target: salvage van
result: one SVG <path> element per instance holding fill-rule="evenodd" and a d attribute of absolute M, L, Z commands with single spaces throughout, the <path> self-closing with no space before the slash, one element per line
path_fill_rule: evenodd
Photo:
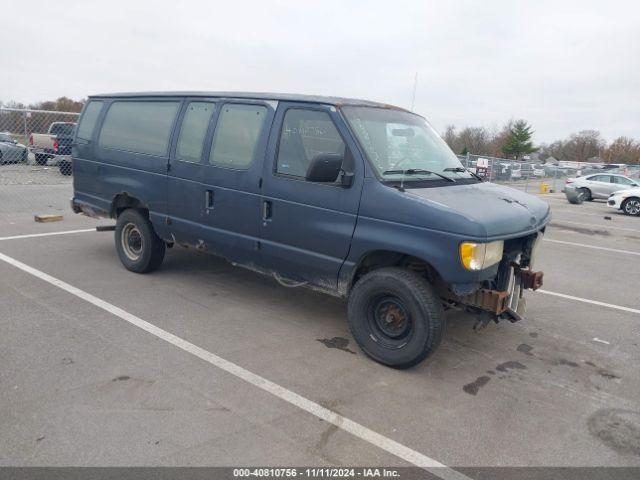
<path fill-rule="evenodd" d="M 535 253 L 551 214 L 548 205 L 536 197 L 511 188 L 489 183 L 468 171 L 423 117 L 398 107 L 363 100 L 283 94 L 168 92 L 94 95 L 90 97 L 82 113 L 73 144 L 74 195 L 71 202 L 74 212 L 116 219 L 115 248 L 124 267 L 135 273 L 148 273 L 160 267 L 167 248 L 179 245 L 225 257 L 230 262 L 274 277 L 286 287 L 306 287 L 348 299 L 348 323 L 354 339 L 370 358 L 394 368 L 406 368 L 421 362 L 437 349 L 445 329 L 445 310 L 464 309 L 482 324 L 495 320 L 519 321 L 524 315 L 524 290 L 540 287 L 543 273 L 532 270 Z"/>

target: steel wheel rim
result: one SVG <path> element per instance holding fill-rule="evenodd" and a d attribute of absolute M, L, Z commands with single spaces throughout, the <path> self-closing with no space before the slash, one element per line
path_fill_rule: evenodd
<path fill-rule="evenodd" d="M 126 223 L 122 230 L 121 237 L 121 242 L 122 248 L 125 254 L 131 261 L 138 261 L 142 254 L 144 245 L 144 241 L 141 233 L 137 226 L 132 223 Z"/>
<path fill-rule="evenodd" d="M 394 349 L 401 348 L 407 344 L 412 334 L 413 324 L 413 320 L 409 311 L 402 300 L 397 296 L 390 294 L 381 294 L 372 298 L 368 305 L 366 314 L 371 338 L 377 343 L 387 348 Z"/>

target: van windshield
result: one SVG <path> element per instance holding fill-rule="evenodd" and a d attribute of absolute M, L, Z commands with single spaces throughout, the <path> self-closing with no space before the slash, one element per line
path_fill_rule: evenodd
<path fill-rule="evenodd" d="M 464 169 L 457 157 L 426 120 L 419 116 L 405 111 L 372 107 L 347 107 L 341 109 L 356 135 L 372 165 L 376 170 L 379 177 L 384 181 L 402 182 L 446 181 L 446 177 L 456 180 L 467 180 L 476 181 L 470 173 Z"/>

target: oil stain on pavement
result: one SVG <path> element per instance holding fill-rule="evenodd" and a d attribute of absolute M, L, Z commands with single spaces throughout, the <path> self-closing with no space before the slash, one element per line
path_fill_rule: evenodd
<path fill-rule="evenodd" d="M 475 396 L 483 386 L 485 386 L 492 378 L 488 376 L 484 375 L 478 377 L 476 380 L 463 386 L 463 391 L 471 395 Z M 522 370 L 528 369 L 527 367 L 519 362 L 515 361 L 507 361 L 496 366 L 495 369 L 500 372 L 506 372 L 511 369 Z M 491 375 L 495 375 L 495 371 L 489 370 L 486 372 Z M 506 378 L 505 376 L 501 376 L 498 378 Z"/>
<path fill-rule="evenodd" d="M 327 346 L 325 347 L 338 349 L 352 354 L 356 354 L 356 352 L 348 348 L 349 340 L 345 338 L 341 337 L 334 337 L 330 339 L 315 339 L 319 342 Z"/>
<path fill-rule="evenodd" d="M 463 390 L 467 393 L 476 396 L 480 388 L 487 384 L 490 380 L 490 376 L 479 376 L 474 382 L 467 384 L 463 386 Z"/>
<path fill-rule="evenodd" d="M 640 456 L 640 412 L 636 412 L 627 410 L 612 408 L 600 409 L 592 415 L 587 422 L 590 433 L 601 441 L 608 447 L 620 454 Z"/>

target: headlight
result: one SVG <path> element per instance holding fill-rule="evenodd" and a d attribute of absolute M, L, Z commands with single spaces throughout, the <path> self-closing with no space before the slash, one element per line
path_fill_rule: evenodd
<path fill-rule="evenodd" d="M 475 271 L 487 268 L 497 263 L 502 259 L 503 253 L 504 242 L 500 240 L 488 243 L 463 242 L 460 246 L 460 258 L 463 265 L 466 269 Z"/>

